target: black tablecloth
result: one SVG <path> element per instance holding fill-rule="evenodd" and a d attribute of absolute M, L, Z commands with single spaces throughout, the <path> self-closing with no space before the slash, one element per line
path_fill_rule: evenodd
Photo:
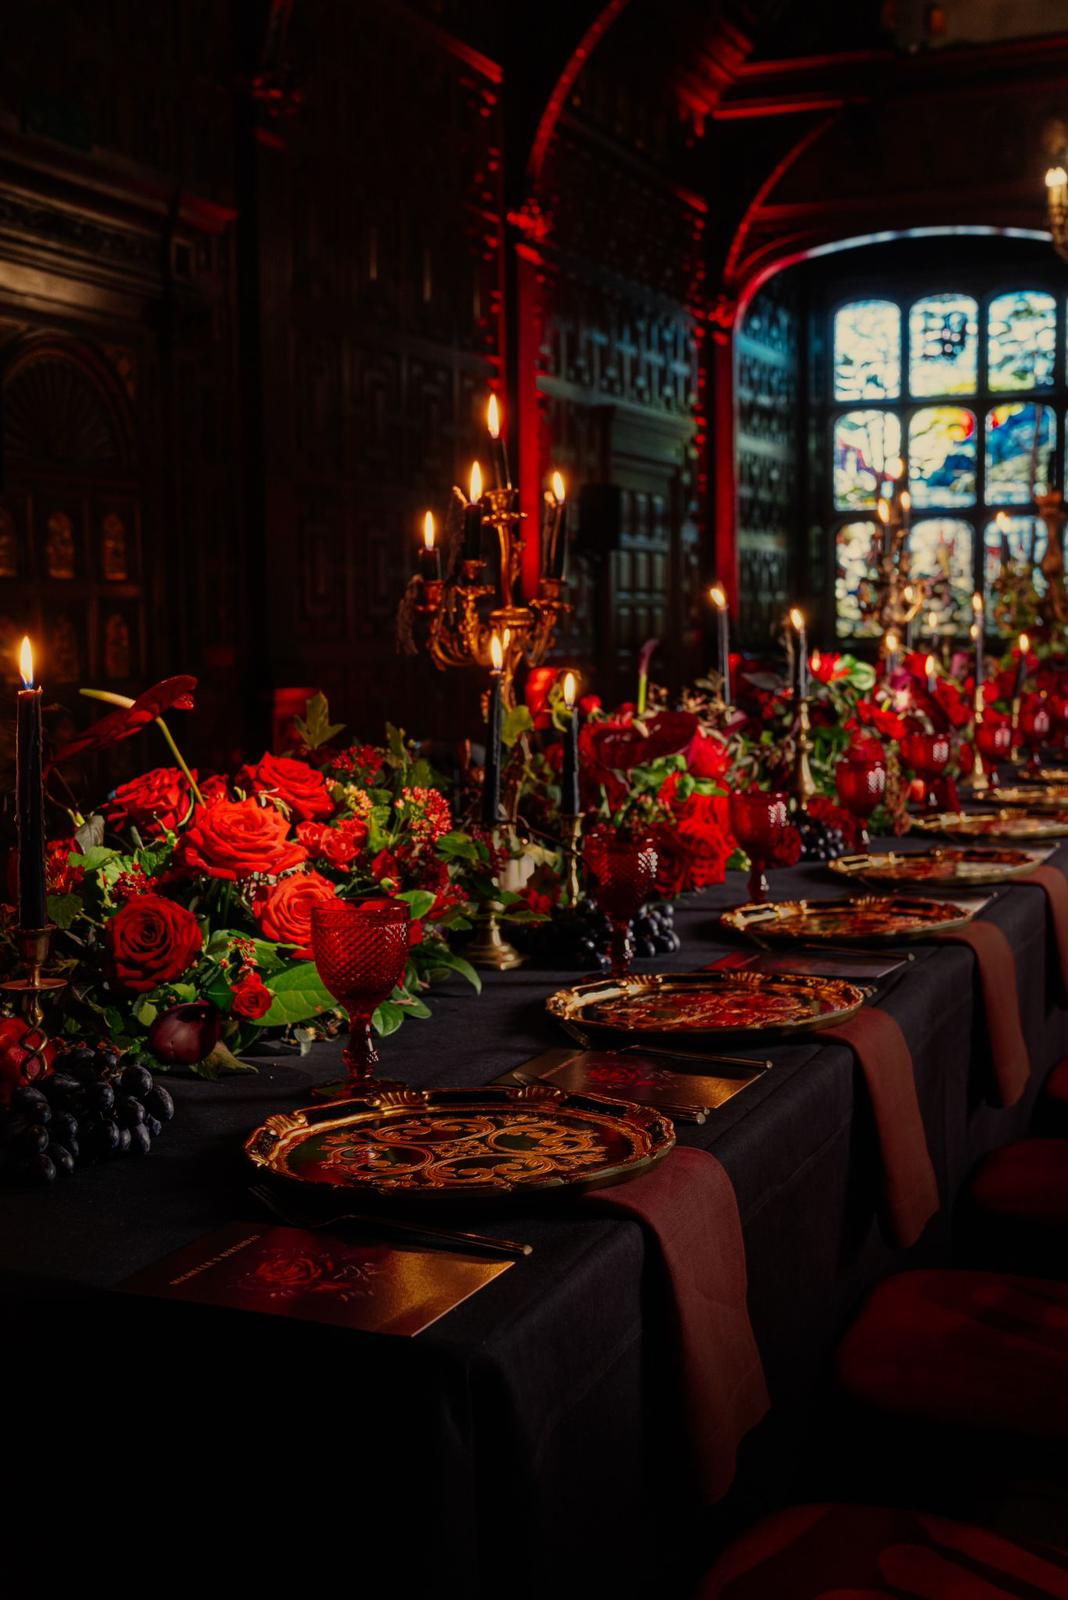
<path fill-rule="evenodd" d="M 230 1220 L 262 1217 L 246 1192 L 241 1137 L 271 1112 L 302 1102 L 310 1084 L 336 1076 L 339 1047 L 319 1045 L 306 1058 L 261 1059 L 258 1075 L 212 1083 L 172 1079 L 178 1114 L 148 1158 L 89 1169 L 56 1189 L 4 1195 L 0 1287 L 19 1332 L 42 1353 L 134 1344 L 163 1366 L 176 1428 L 225 1436 L 229 1483 L 279 1455 L 279 1429 L 299 1435 L 300 1449 L 283 1453 L 292 1514 L 308 1501 L 370 1507 L 376 1490 L 402 1498 L 419 1519 L 408 1560 L 425 1563 L 443 1592 L 486 1596 L 567 1593 L 585 1580 L 591 1593 L 639 1594 L 665 1543 L 693 1523 L 673 1474 L 677 1420 L 660 1409 L 656 1351 L 643 1295 L 644 1238 L 637 1224 L 598 1218 L 592 1206 L 509 1212 L 499 1231 L 531 1240 L 536 1252 L 414 1341 L 353 1334 L 242 1313 L 100 1295 L 137 1270 Z M 735 1184 L 746 1238 L 752 1318 L 775 1406 L 746 1444 L 736 1494 L 758 1496 L 802 1429 L 835 1340 L 869 1285 L 898 1266 L 946 1260 L 952 1243 L 954 1198 L 977 1156 L 1023 1131 L 1044 1074 L 1066 1051 L 1044 895 L 1029 887 L 997 890 L 985 914 L 1003 928 L 1015 952 L 1021 1005 L 1034 1070 L 1027 1096 L 1009 1111 L 992 1107 L 972 954 L 961 946 L 914 946 L 916 959 L 875 997 L 901 1024 L 914 1056 L 920 1101 L 943 1204 L 918 1245 L 906 1253 L 889 1246 L 878 1225 L 878 1156 L 862 1084 L 848 1049 L 815 1040 L 771 1049 L 774 1067 L 699 1126 L 680 1126 L 679 1139 L 713 1149 Z M 527 967 L 508 975 L 487 974 L 481 998 L 461 986 L 435 992 L 432 1022 L 412 1021 L 382 1046 L 383 1070 L 415 1084 L 483 1084 L 562 1040 L 543 1012 L 546 995 L 575 977 Z M 654 964 L 666 969 L 700 966 L 728 948 L 714 913 L 745 897 L 742 877 L 730 881 L 676 909 L 684 950 Z M 771 875 L 774 896 L 832 896 L 842 889 L 820 868 L 802 867 Z"/>

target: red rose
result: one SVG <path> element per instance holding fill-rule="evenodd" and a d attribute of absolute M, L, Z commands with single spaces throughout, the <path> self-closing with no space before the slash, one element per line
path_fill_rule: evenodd
<path fill-rule="evenodd" d="M 249 973 L 233 987 L 232 1011 L 237 1015 L 254 1021 L 267 1013 L 272 1003 L 272 995 L 257 973 Z"/>
<path fill-rule="evenodd" d="M 9 1105 L 14 1089 L 24 1084 L 38 1081 L 50 1071 L 57 1047 L 54 1043 L 48 1043 L 44 1050 L 44 1065 L 22 1042 L 31 1026 L 21 1017 L 0 1018 L 0 1107 Z"/>
<path fill-rule="evenodd" d="M 788 824 L 779 839 L 767 864 L 777 867 L 788 867 L 798 864 L 802 851 L 802 842 L 799 830 L 794 824 Z"/>
<path fill-rule="evenodd" d="M 305 871 L 282 879 L 257 898 L 254 909 L 261 931 L 271 941 L 296 945 L 295 955 L 303 959 L 311 959 L 311 917 L 314 906 L 336 898 L 335 886 L 315 871 Z"/>
<path fill-rule="evenodd" d="M 132 992 L 145 992 L 163 982 L 179 978 L 199 957 L 204 942 L 200 926 L 192 913 L 175 902 L 157 894 L 145 894 L 130 900 L 107 923 L 105 935 L 110 977 L 121 987 Z"/>
<path fill-rule="evenodd" d="M 302 845 L 290 839 L 287 819 L 273 806 L 262 806 L 252 798 L 241 801 L 220 800 L 211 805 L 197 808 L 192 825 L 180 839 L 176 857 L 181 866 L 192 872 L 203 872 L 212 877 L 234 881 L 256 874 L 276 875 L 306 860 L 306 851 Z"/>
<path fill-rule="evenodd" d="M 524 701 L 537 729 L 547 729 L 551 724 L 551 716 L 546 708 L 551 688 L 559 676 L 557 668 L 552 666 L 533 667 L 528 673 L 524 690 Z"/>
<path fill-rule="evenodd" d="M 685 759 L 689 772 L 698 779 L 716 780 L 722 777 L 729 767 L 730 760 L 725 741 L 717 735 L 709 735 L 698 729 L 686 750 Z"/>
<path fill-rule="evenodd" d="M 371 872 L 375 879 L 380 883 L 387 879 L 399 882 L 400 872 L 400 866 L 396 856 L 388 850 L 383 849 L 375 856 L 370 865 Z"/>
<path fill-rule="evenodd" d="M 298 825 L 296 831 L 297 839 L 307 850 L 309 857 L 322 859 L 334 868 L 341 869 L 348 867 L 359 853 L 367 838 L 367 824 L 362 819 L 348 818 L 332 827 L 316 822 L 305 822 Z"/>
<path fill-rule="evenodd" d="M 238 785 L 250 788 L 253 793 L 277 797 L 284 803 L 297 821 L 322 820 L 332 815 L 334 809 L 322 773 L 300 760 L 265 753 L 255 766 L 245 765 L 238 776 Z"/>
<path fill-rule="evenodd" d="M 191 795 L 187 778 L 178 768 L 156 768 L 116 788 L 111 795 L 106 811 L 107 821 L 116 830 L 132 823 L 143 835 L 150 836 L 176 830 L 189 811 Z"/>
<path fill-rule="evenodd" d="M 221 800 L 227 800 L 231 798 L 229 789 L 226 779 L 218 774 L 210 774 L 205 778 L 198 778 L 197 784 L 204 806 L 210 806 Z"/>
<path fill-rule="evenodd" d="M 691 887 L 692 857 L 674 828 L 660 823 L 650 830 L 654 839 L 657 857 L 656 893 L 658 897 L 669 900 L 674 899 Z"/>
<path fill-rule="evenodd" d="M 677 813 L 677 830 L 679 842 L 691 858 L 691 875 L 694 885 L 699 888 L 724 882 L 726 863 L 734 849 L 734 841 L 729 829 L 728 816 L 729 810 L 727 797 L 692 794 Z"/>

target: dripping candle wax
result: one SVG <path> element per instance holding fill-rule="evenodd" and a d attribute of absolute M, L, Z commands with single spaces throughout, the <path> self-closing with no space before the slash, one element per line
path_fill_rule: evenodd
<path fill-rule="evenodd" d="M 464 559 L 470 561 L 477 561 L 481 559 L 482 549 L 482 510 L 481 506 L 482 488 L 482 477 L 480 465 L 476 459 L 471 468 L 468 499 L 464 515 Z"/>
<path fill-rule="evenodd" d="M 423 523 L 423 547 L 420 552 L 420 572 L 425 582 L 439 581 L 441 577 L 440 551 L 436 545 L 434 516 L 431 511 L 426 510 Z"/>
<path fill-rule="evenodd" d="M 576 676 L 570 671 L 565 674 L 563 682 L 563 697 L 565 705 L 571 712 L 565 736 L 563 757 L 561 803 L 561 814 L 568 816 L 578 816 L 580 812 L 578 739 L 579 731 L 579 718 L 576 702 Z"/>
<path fill-rule="evenodd" d="M 46 895 L 44 853 L 44 816 L 41 707 L 43 690 L 35 685 L 32 648 L 28 638 L 23 638 L 19 661 L 23 687 L 17 694 L 16 773 L 18 848 L 18 886 L 19 924 L 22 929 L 43 929 L 46 924 Z"/>
<path fill-rule="evenodd" d="M 790 621 L 797 634 L 797 654 L 795 668 L 795 683 L 796 695 L 799 700 L 807 698 L 809 688 L 808 675 L 807 637 L 805 620 L 802 612 L 797 608 L 792 608 L 790 614 Z"/>
<path fill-rule="evenodd" d="M 493 452 L 496 486 L 501 489 L 512 487 L 506 444 L 503 434 L 500 405 L 495 394 L 491 394 L 488 401 L 486 414 L 488 431 L 493 442 Z"/>
<path fill-rule="evenodd" d="M 494 631 L 490 643 L 491 669 L 486 750 L 482 804 L 482 820 L 485 827 L 491 829 L 499 823 L 502 738 L 502 704 L 503 648 L 500 636 Z"/>
<path fill-rule="evenodd" d="M 709 596 L 717 614 L 717 648 L 718 652 L 717 667 L 722 679 L 722 696 L 725 706 L 731 704 L 729 617 L 726 593 L 722 584 L 717 583 L 710 588 Z"/>

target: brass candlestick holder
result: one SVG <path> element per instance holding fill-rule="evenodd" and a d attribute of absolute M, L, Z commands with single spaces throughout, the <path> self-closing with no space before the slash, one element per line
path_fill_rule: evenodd
<path fill-rule="evenodd" d="M 581 815 L 563 816 L 564 833 L 563 848 L 566 860 L 565 889 L 568 905 L 573 908 L 577 906 L 581 895 L 579 868 L 582 821 Z"/>
<path fill-rule="evenodd" d="M 499 971 L 511 971 L 523 965 L 526 959 L 503 935 L 500 924 L 501 904 L 491 901 L 477 919 L 477 932 L 468 945 L 466 951 L 467 958 L 476 966 Z"/>
<path fill-rule="evenodd" d="M 66 988 L 66 979 L 44 975 L 50 954 L 53 925 L 38 929 L 15 929 L 15 941 L 20 955 L 21 975 L 0 982 L 0 989 L 14 997 L 29 1029 L 19 1042 L 20 1048 L 28 1052 L 22 1068 L 24 1076 L 31 1081 L 44 1075 L 47 1070 L 47 1050 L 51 1041 L 44 1027 L 43 996 Z"/>
<path fill-rule="evenodd" d="M 811 771 L 810 756 L 814 746 L 811 734 L 811 725 L 808 697 L 799 700 L 795 772 L 795 792 L 799 811 L 807 811 L 808 803 L 816 792 L 816 785 Z"/>
<path fill-rule="evenodd" d="M 989 791 L 990 784 L 979 746 L 978 733 L 979 727 L 983 720 L 982 696 L 980 686 L 977 684 L 973 704 L 973 721 L 974 725 L 973 742 L 973 765 L 971 779 L 971 789 L 973 797 L 986 796 Z"/>

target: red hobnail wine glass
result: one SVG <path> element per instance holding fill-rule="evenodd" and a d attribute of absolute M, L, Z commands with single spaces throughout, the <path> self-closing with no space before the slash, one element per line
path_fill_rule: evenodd
<path fill-rule="evenodd" d="M 862 849 L 867 849 L 870 843 L 866 822 L 885 796 L 887 774 L 883 758 L 848 754 L 838 761 L 835 768 L 836 791 L 841 805 L 860 822 L 859 842 Z"/>
<path fill-rule="evenodd" d="M 1018 732 L 1020 743 L 1028 752 L 1026 764 L 1035 770 L 1041 765 L 1041 750 L 1050 738 L 1052 722 L 1048 705 L 1044 697 L 1032 696 L 1024 700 L 1019 713 Z"/>
<path fill-rule="evenodd" d="M 789 797 L 782 793 L 754 790 L 730 794 L 729 804 L 730 822 L 733 835 L 750 859 L 751 871 L 748 883 L 748 892 L 751 903 L 762 903 L 766 900 L 769 887 L 766 875 L 766 869 L 783 837 L 789 818 Z"/>
<path fill-rule="evenodd" d="M 977 721 L 975 727 L 975 739 L 979 752 L 985 763 L 988 781 L 997 787 L 1000 764 L 1010 759 L 1012 746 L 1012 729 L 1010 723 L 987 711 Z"/>
<path fill-rule="evenodd" d="M 634 835 L 611 827 L 601 826 L 592 830 L 583 840 L 583 858 L 594 878 L 594 897 L 598 906 L 609 918 L 612 924 L 611 971 L 614 978 L 628 977 L 632 969 L 633 951 L 630 924 L 655 887 L 658 860 L 654 842 L 648 835 Z"/>
<path fill-rule="evenodd" d="M 315 965 L 325 987 L 346 1011 L 349 1018 L 349 1039 L 342 1058 L 349 1073 L 343 1092 L 356 1095 L 375 1084 L 378 1055 L 372 1036 L 372 1017 L 377 1006 L 387 999 L 404 975 L 408 954 L 409 907 L 402 901 L 348 902 L 339 900 L 314 907 L 312 913 L 312 946 Z"/>
<path fill-rule="evenodd" d="M 906 734 L 901 738 L 899 746 L 902 758 L 923 785 L 922 805 L 929 810 L 937 810 L 938 800 L 935 784 L 944 774 L 950 758 L 951 749 L 949 739 L 945 734 L 937 733 L 933 734 L 915 732 Z"/>

